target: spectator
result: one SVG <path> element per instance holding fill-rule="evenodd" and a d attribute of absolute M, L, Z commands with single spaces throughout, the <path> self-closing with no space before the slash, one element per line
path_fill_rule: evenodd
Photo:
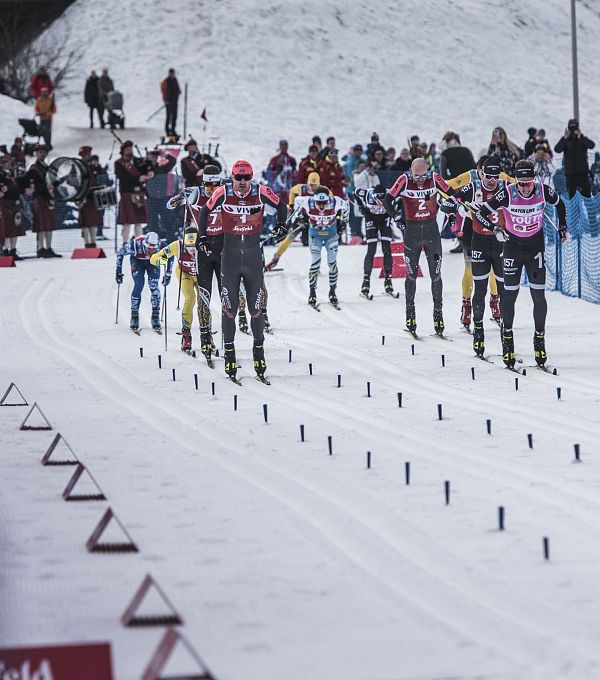
<path fill-rule="evenodd" d="M 472 152 L 468 147 L 462 146 L 459 134 L 452 131 L 447 131 L 443 137 L 442 141 L 446 148 L 441 152 L 440 163 L 440 174 L 445 179 L 451 179 L 463 173 L 474 169 L 476 165 Z"/>
<path fill-rule="evenodd" d="M 182 173 L 186 183 L 186 187 L 195 186 L 200 186 L 202 183 L 203 172 L 206 165 L 215 165 L 221 173 L 222 169 L 221 164 L 214 158 L 210 154 L 200 153 L 195 139 L 191 138 L 185 143 L 184 149 L 188 152 L 188 156 L 184 157 L 181 162 Z"/>
<path fill-rule="evenodd" d="M 290 191 L 293 185 L 293 180 L 296 169 L 296 159 L 288 153 L 288 144 L 287 140 L 283 139 L 279 141 L 279 150 L 277 154 L 270 159 L 267 173 L 268 175 L 269 184 L 275 193 L 286 203 L 288 199 Z"/>
<path fill-rule="evenodd" d="M 103 112 L 106 107 L 108 95 L 110 92 L 114 91 L 114 84 L 108 73 L 108 69 L 104 68 L 98 81 L 98 90 L 101 109 L 101 124 L 104 128 Z"/>
<path fill-rule="evenodd" d="M 313 172 L 317 172 L 319 147 L 313 143 L 308 147 L 308 155 L 301 159 L 297 173 L 296 182 L 302 184 L 306 184 L 308 181 L 308 175 Z"/>
<path fill-rule="evenodd" d="M 321 136 L 315 135 L 312 139 L 312 145 L 313 145 L 317 146 L 318 152 L 320 152 L 322 148 L 322 141 L 320 137 Z"/>
<path fill-rule="evenodd" d="M 379 140 L 379 136 L 377 132 L 373 132 L 371 136 L 371 140 L 367 147 L 367 160 L 370 161 L 374 158 L 374 154 L 376 150 L 382 150 L 385 157 L 385 148 L 381 145 Z"/>
<path fill-rule="evenodd" d="M 42 87 L 40 96 L 36 99 L 35 104 L 34 113 L 39 119 L 39 127 L 41 135 L 44 139 L 46 145 L 51 147 L 52 125 L 53 116 L 56 112 L 56 108 L 53 95 L 49 93 L 48 88 Z"/>
<path fill-rule="evenodd" d="M 412 160 L 422 157 L 420 146 L 420 140 L 418 135 L 413 135 L 410 139 L 410 145 L 409 150 Z"/>
<path fill-rule="evenodd" d="M 326 157 L 318 164 L 317 172 L 319 173 L 321 180 L 321 184 L 329 188 L 334 195 L 344 199 L 344 187 L 348 182 L 338 161 L 338 150 L 329 146 L 329 138 L 328 140 L 327 153 Z"/>
<path fill-rule="evenodd" d="M 95 71 L 91 71 L 90 75 L 86 81 L 84 91 L 84 102 L 89 106 L 90 128 L 94 128 L 93 121 L 93 111 L 97 109 L 100 126 L 104 128 L 103 115 L 103 107 L 101 108 L 98 86 L 99 79 Z"/>
<path fill-rule="evenodd" d="M 351 154 L 347 156 L 343 168 L 344 175 L 351 179 L 348 190 L 350 194 L 353 190 L 352 177 L 355 170 L 362 159 L 363 149 L 362 144 L 354 144 Z"/>
<path fill-rule="evenodd" d="M 48 145 L 36 145 L 35 150 L 36 161 L 30 167 L 26 175 L 27 179 L 32 182 L 34 187 L 33 214 L 33 222 L 32 229 L 37 239 L 37 256 L 42 258 L 63 257 L 54 252 L 51 246 L 53 232 L 57 227 L 54 205 L 54 201 L 49 191 L 46 181 L 46 175 L 49 165 L 45 162 L 50 149 Z"/>
<path fill-rule="evenodd" d="M 387 170 L 387 161 L 385 155 L 385 151 L 382 146 L 381 148 L 374 148 L 373 154 L 371 162 L 372 162 L 376 170 L 380 170 L 383 171 Z"/>
<path fill-rule="evenodd" d="M 535 151 L 535 147 L 537 143 L 536 138 L 538 131 L 535 127 L 531 127 L 527 129 L 528 138 L 525 144 L 524 149 L 525 157 L 530 157 Z"/>
<path fill-rule="evenodd" d="M 379 185 L 381 182 L 377 174 L 376 161 L 371 161 L 365 168 L 355 179 L 355 185 L 356 189 L 369 189 Z"/>
<path fill-rule="evenodd" d="M 408 148 L 402 148 L 399 156 L 389 170 L 400 172 L 405 172 L 409 170 L 411 165 L 411 161 L 410 152 Z"/>
<path fill-rule="evenodd" d="M 98 181 L 99 165 L 91 163 L 92 147 L 87 145 L 80 147 L 78 152 L 81 159 L 87 167 L 90 177 L 90 185 L 86 193 L 79 206 L 79 214 L 78 221 L 81 228 L 84 240 L 85 248 L 95 248 L 97 230 L 103 226 L 104 209 L 96 209 L 93 197 L 94 191 L 102 187 L 101 183 Z"/>
<path fill-rule="evenodd" d="M 3 95 L 7 93 L 6 86 L 6 81 L 2 75 L 0 73 L 0 95 Z"/>
<path fill-rule="evenodd" d="M 570 119 L 562 137 L 553 148 L 556 153 L 563 153 L 563 165 L 565 173 L 569 198 L 572 198 L 578 189 L 584 197 L 591 197 L 591 192 L 587 151 L 595 147 L 595 142 L 583 135 L 580 129 L 578 120 Z"/>
<path fill-rule="evenodd" d="M 594 162 L 591 167 L 590 171 L 592 184 L 592 192 L 594 195 L 600 192 L 600 152 L 596 152 L 594 156 Z"/>
<path fill-rule="evenodd" d="M 518 147 L 508 138 L 504 129 L 500 127 L 496 127 L 493 131 L 491 141 L 487 151 L 488 156 L 494 155 L 497 159 L 500 165 L 501 170 L 507 174 L 512 175 L 513 169 L 516 162 L 521 159 L 523 154 L 522 150 Z"/>
<path fill-rule="evenodd" d="M 431 159 L 431 161 L 434 171 L 439 174 L 440 172 L 441 154 L 438 152 L 436 143 L 431 143 L 428 150 L 428 155 Z"/>
<path fill-rule="evenodd" d="M 133 141 L 125 140 L 120 147 L 120 158 L 115 161 L 114 167 L 119 186 L 120 195 L 118 213 L 118 224 L 122 225 L 121 239 L 124 246 L 130 239 L 130 226 L 134 224 L 134 236 L 140 236 L 143 232 L 142 225 L 148 222 L 146 183 L 154 174 L 150 168 L 150 164 L 143 159 L 135 159 L 133 153 Z"/>
<path fill-rule="evenodd" d="M 385 154 L 388 167 L 388 169 L 392 166 L 396 159 L 396 151 L 394 147 L 390 147 L 386 150 L 386 154 Z"/>
<path fill-rule="evenodd" d="M 149 178 L 146 186 L 148 199 L 147 205 L 148 209 L 148 231 L 154 231 L 158 233 L 161 239 L 165 239 L 169 243 L 178 238 L 177 230 L 182 227 L 183 210 L 173 211 L 167 208 L 167 199 L 175 193 L 174 184 L 174 176 L 170 174 L 176 163 L 176 158 L 162 148 L 155 148 L 148 151 L 147 156 L 150 162 L 151 172 L 153 176 Z"/>
<path fill-rule="evenodd" d="M 325 159 L 328 154 L 329 154 L 330 150 L 335 150 L 337 156 L 336 141 L 335 137 L 331 136 L 326 139 L 326 147 L 320 150 L 318 157 L 319 162 Z"/>
<path fill-rule="evenodd" d="M 165 130 L 166 136 L 177 136 L 176 130 L 178 101 L 181 91 L 178 81 L 175 74 L 175 70 L 171 68 L 168 72 L 168 75 L 160 84 L 161 91 L 166 111 Z"/>
<path fill-rule="evenodd" d="M 542 128 L 537 131 L 535 138 L 535 142 L 536 142 L 535 146 L 542 144 L 546 152 L 552 160 L 553 154 L 552 149 L 546 136 L 546 131 Z"/>
<path fill-rule="evenodd" d="M 54 85 L 50 77 L 47 72 L 46 66 L 40 66 L 36 73 L 31 78 L 29 89 L 34 99 L 36 100 L 40 97 L 43 87 L 47 90 L 48 94 L 52 94 L 54 89 Z"/>
<path fill-rule="evenodd" d="M 24 170 L 26 163 L 26 157 L 23 144 L 23 139 L 20 137 L 16 137 L 10 151 L 11 156 L 15 165 L 20 169 Z"/>
<path fill-rule="evenodd" d="M 538 144 L 535 148 L 534 154 L 532 154 L 528 159 L 534 163 L 534 170 L 536 178 L 542 182 L 554 188 L 553 177 L 556 171 L 551 159 L 543 144 Z"/>

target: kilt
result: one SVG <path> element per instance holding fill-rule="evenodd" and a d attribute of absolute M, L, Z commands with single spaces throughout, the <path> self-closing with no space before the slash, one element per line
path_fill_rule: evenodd
<path fill-rule="evenodd" d="M 95 207 L 92 194 L 89 193 L 79 211 L 79 225 L 82 227 L 102 227 L 104 222 L 104 211 Z"/>
<path fill-rule="evenodd" d="M 55 212 L 53 208 L 50 208 L 47 201 L 38 196 L 34 198 L 33 205 L 33 222 L 32 231 L 36 233 L 55 230 L 57 227 Z"/>
<path fill-rule="evenodd" d="M 132 192 L 130 193 L 121 193 L 119 202 L 118 219 L 118 224 L 124 225 L 129 224 L 148 223 L 147 202 L 145 193 L 139 192 Z"/>
<path fill-rule="evenodd" d="M 3 238 L 11 238 L 25 236 L 25 220 L 19 206 L 15 200 L 6 200 L 0 199 L 0 215 L 1 225 L 0 227 Z"/>

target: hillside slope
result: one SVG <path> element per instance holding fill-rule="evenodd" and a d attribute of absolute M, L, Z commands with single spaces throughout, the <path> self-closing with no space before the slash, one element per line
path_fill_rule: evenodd
<path fill-rule="evenodd" d="M 158 83 L 171 65 L 190 88 L 190 132 L 202 137 L 200 113 L 206 105 L 210 123 L 206 134 L 219 138 L 225 155 L 246 156 L 261 165 L 275 151 L 278 138 L 288 137 L 292 154 L 302 155 L 312 134 L 335 134 L 342 150 L 357 140 L 365 141 L 373 130 L 378 130 L 384 143 L 400 147 L 408 136 L 416 132 L 429 141 L 439 141 L 446 129 L 456 129 L 476 152 L 488 143 L 492 127 L 503 124 L 511 138 L 522 145 L 528 125 L 544 126 L 553 142 L 560 136 L 571 113 L 570 8 L 563 0 L 531 0 L 525 9 L 521 2 L 485 3 L 479 0 L 381 1 L 284 3 L 280 0 L 238 0 L 234 3 L 200 0 L 130 2 L 77 0 L 49 30 L 50 37 L 68 29 L 86 44 L 75 81 L 81 86 L 68 97 L 61 95 L 57 133 L 64 124 L 86 126 L 87 114 L 81 91 L 89 70 L 108 67 L 118 89 L 123 90 L 129 125 L 150 127 L 137 133 L 141 143 L 155 142 L 163 123 L 162 113 L 146 124 L 146 118 L 161 104 Z M 595 69 L 600 60 L 600 16 L 590 5 L 578 5 L 581 108 L 582 128 L 594 137 L 594 114 L 600 107 L 600 92 L 595 83 Z"/>

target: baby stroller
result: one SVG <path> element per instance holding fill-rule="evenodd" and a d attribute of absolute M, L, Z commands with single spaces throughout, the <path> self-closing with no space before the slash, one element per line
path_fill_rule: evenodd
<path fill-rule="evenodd" d="M 41 132 L 37 123 L 35 119 L 18 119 L 19 124 L 23 127 L 23 135 L 24 141 L 27 136 L 36 137 L 38 142 L 41 136 Z"/>
<path fill-rule="evenodd" d="M 104 103 L 108 113 L 108 124 L 111 129 L 113 129 L 117 126 L 124 130 L 125 126 L 125 117 L 123 109 L 123 96 L 121 92 L 117 91 L 111 91 L 106 94 Z"/>

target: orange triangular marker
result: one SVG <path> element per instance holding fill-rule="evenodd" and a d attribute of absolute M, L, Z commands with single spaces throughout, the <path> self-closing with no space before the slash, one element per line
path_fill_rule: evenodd
<path fill-rule="evenodd" d="M 135 595 L 133 599 L 121 617 L 121 621 L 124 626 L 142 626 L 175 625 L 182 625 L 183 621 L 175 609 L 162 590 L 151 576 L 147 575 Z M 140 616 L 135 616 L 142 603 L 151 590 L 158 595 L 168 610 L 169 614 L 162 614 L 158 613 L 150 615 Z"/>
<path fill-rule="evenodd" d="M 123 525 L 113 512 L 111 508 L 108 508 L 86 543 L 86 549 L 90 552 L 138 552 L 138 549 Z M 102 535 L 112 520 L 114 520 L 121 530 L 126 540 L 121 542 L 101 543 L 99 542 Z"/>
<path fill-rule="evenodd" d="M 106 500 L 106 498 L 99 486 L 82 463 L 78 463 L 74 473 L 64 490 L 62 496 L 65 501 L 79 501 Z M 97 493 L 78 494 L 74 494 L 73 491 L 80 479 L 85 474 L 85 480 L 89 483 L 90 481 L 97 491 Z"/>
<path fill-rule="evenodd" d="M 28 403 L 14 382 L 11 382 L 9 386 L 0 400 L 0 406 L 21 406 L 28 405 Z M 17 392 L 21 400 L 17 402 L 11 400 L 17 398 L 15 394 L 14 396 L 14 391 Z M 11 401 L 6 402 L 10 396 Z M 13 393 L 11 396 L 11 391 Z"/>
<path fill-rule="evenodd" d="M 52 430 L 52 427 L 36 402 L 34 403 L 29 411 L 20 427 L 20 430 Z M 37 418 L 37 423 L 40 423 L 42 419 L 44 424 L 35 424 Z"/>
<path fill-rule="evenodd" d="M 42 465 L 56 466 L 61 465 L 75 465 L 78 463 L 78 459 L 71 448 L 61 434 L 57 433 L 49 447 L 41 460 Z M 54 454 L 61 440 L 72 457 L 72 458 L 56 460 L 56 459 L 51 460 L 51 458 Z"/>
<path fill-rule="evenodd" d="M 171 655 L 178 642 L 181 642 L 188 654 L 199 668 L 191 672 L 186 672 L 185 677 L 186 680 L 215 680 L 214 675 L 210 672 L 201 658 L 186 638 L 173 628 L 169 628 L 165 633 L 148 665 L 143 674 L 141 680 L 161 680 L 161 674 Z"/>

